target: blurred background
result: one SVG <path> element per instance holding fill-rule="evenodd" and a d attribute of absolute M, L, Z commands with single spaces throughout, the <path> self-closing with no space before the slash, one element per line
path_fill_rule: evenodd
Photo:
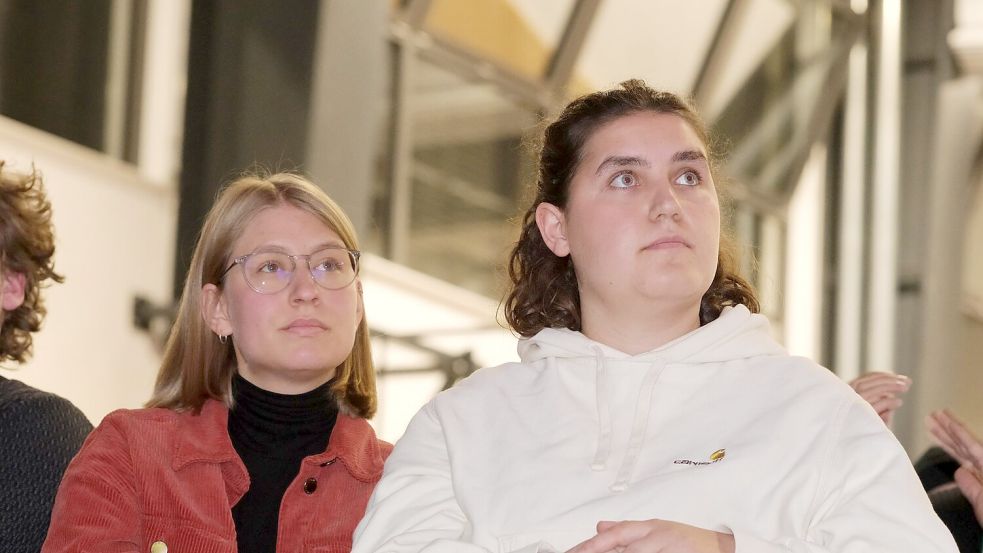
<path fill-rule="evenodd" d="M 907 373 L 915 384 L 895 422 L 895 430 L 913 456 L 928 444 L 921 420 L 930 409 L 952 407 L 978 429 L 983 427 L 983 3 L 977 0 L 70 0 L 0 0 L 0 157 L 18 170 L 40 169 L 46 180 L 57 232 L 56 266 L 68 280 L 47 290 L 49 313 L 30 364 L 3 374 L 69 398 L 95 423 L 114 408 L 139 406 L 149 397 L 173 308 L 202 218 L 220 186 L 250 166 L 306 171 L 340 203 L 357 225 L 366 254 L 362 275 L 380 379 L 380 412 L 373 423 L 383 438 L 398 439 L 411 415 L 434 394 L 480 367 L 515 359 L 515 340 L 496 315 L 504 289 L 503 266 L 533 179 L 534 138 L 546 119 L 574 96 L 634 77 L 693 98 L 729 153 L 725 168 L 733 227 L 743 246 L 743 269 L 757 287 L 776 334 L 793 353 L 814 358 L 847 380 L 871 370 Z"/>

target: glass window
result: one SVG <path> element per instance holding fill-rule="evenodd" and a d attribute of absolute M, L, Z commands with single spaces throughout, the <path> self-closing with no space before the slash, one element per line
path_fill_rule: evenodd
<path fill-rule="evenodd" d="M 103 148 L 106 86 L 107 82 L 110 9 L 110 0 L 87 0 L 83 2 L 64 0 L 0 0 L 0 114 L 98 150 Z"/>
<path fill-rule="evenodd" d="M 396 177 L 393 173 L 380 175 L 384 184 L 379 191 L 373 219 L 382 225 L 369 242 L 398 262 L 451 283 L 494 298 L 502 296 L 501 268 L 518 229 L 507 221 L 517 216 L 519 200 L 532 175 L 531 152 L 524 142 L 525 134 L 536 126 L 539 117 L 533 109 L 510 97 L 490 83 L 470 81 L 419 58 L 413 63 L 410 73 L 399 76 L 409 80 L 408 95 L 394 103 L 393 117 L 400 118 L 399 110 L 406 110 L 403 119 L 410 144 L 405 174 L 408 206 L 392 206 L 399 200 L 392 190 Z M 400 229 L 393 228 L 394 219 L 389 216 L 393 209 L 408 211 L 408 227 Z M 390 148 L 388 156 L 379 164 L 382 170 L 391 170 L 395 148 Z M 405 245 L 403 252 L 394 252 L 392 246 L 394 232 Z"/>
<path fill-rule="evenodd" d="M 408 265 L 452 283 L 494 297 L 499 295 L 496 270 L 501 265 L 514 238 L 514 227 L 505 223 L 516 214 L 517 203 L 530 168 L 524 161 L 522 139 L 524 132 L 536 123 L 534 114 L 502 96 L 492 85 L 465 81 L 433 65 L 421 63 L 415 79 L 410 103 L 413 141 L 411 219 Z"/>

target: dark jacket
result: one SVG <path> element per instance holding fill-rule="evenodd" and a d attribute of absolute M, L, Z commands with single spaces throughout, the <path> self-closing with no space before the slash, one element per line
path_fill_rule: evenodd
<path fill-rule="evenodd" d="M 47 532 L 52 506 L 59 483 L 69 462 L 79 449 L 92 427 L 80 410 L 63 398 L 31 387 L 21 382 L 0 377 L 0 549 L 6 553 L 35 553 L 39 550 Z"/>

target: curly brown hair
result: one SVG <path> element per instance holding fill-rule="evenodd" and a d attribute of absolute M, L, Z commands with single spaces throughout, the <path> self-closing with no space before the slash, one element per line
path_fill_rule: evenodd
<path fill-rule="evenodd" d="M 46 311 L 40 289 L 50 280 L 62 283 L 63 277 L 55 272 L 52 260 L 55 248 L 53 230 L 51 223 L 51 207 L 44 193 L 41 176 L 34 168 L 29 174 L 20 174 L 4 171 L 4 162 L 0 160 L 0 269 L 6 273 L 17 273 L 25 276 L 24 301 L 18 308 L 3 313 L 0 328 L 0 362 L 11 360 L 22 363 L 31 355 L 32 333 L 39 330 Z"/>
<path fill-rule="evenodd" d="M 620 117 L 640 112 L 651 112 L 676 115 L 686 121 L 694 130 L 707 150 L 712 171 L 718 166 L 719 155 L 700 116 L 688 101 L 672 93 L 651 89 L 642 80 L 633 79 L 621 83 L 619 88 L 588 94 L 574 100 L 545 128 L 538 155 L 538 179 L 535 198 L 523 217 L 520 236 L 511 252 L 508 265 L 510 289 L 504 302 L 504 315 L 510 327 L 521 336 L 531 337 L 544 328 L 561 327 L 579 331 L 581 327 L 580 297 L 575 270 L 570 256 L 558 257 L 546 246 L 535 219 L 537 208 L 543 201 L 564 209 L 568 201 L 569 185 L 582 158 L 584 146 L 600 127 Z M 700 301 L 700 325 L 716 320 L 725 306 L 743 304 L 753 312 L 759 312 L 759 304 L 752 286 L 737 273 L 737 260 L 733 238 L 722 228 L 717 268 L 711 285 Z"/>

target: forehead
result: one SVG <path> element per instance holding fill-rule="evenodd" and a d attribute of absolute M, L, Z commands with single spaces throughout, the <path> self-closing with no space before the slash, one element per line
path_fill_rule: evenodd
<path fill-rule="evenodd" d="M 688 122 L 678 115 L 653 112 L 637 112 L 617 118 L 597 128 L 585 144 L 582 159 L 586 160 L 615 154 L 655 156 L 655 158 L 670 157 L 677 152 L 685 150 L 694 150 L 706 153 L 706 146 L 698 134 Z"/>
<path fill-rule="evenodd" d="M 339 235 L 319 217 L 308 211 L 292 205 L 282 203 L 262 209 L 256 213 L 246 225 L 241 235 L 235 240 L 233 248 L 235 252 L 251 251 L 266 246 L 277 246 L 290 250 L 294 253 L 308 253 L 310 249 L 327 244 L 345 246 Z"/>

